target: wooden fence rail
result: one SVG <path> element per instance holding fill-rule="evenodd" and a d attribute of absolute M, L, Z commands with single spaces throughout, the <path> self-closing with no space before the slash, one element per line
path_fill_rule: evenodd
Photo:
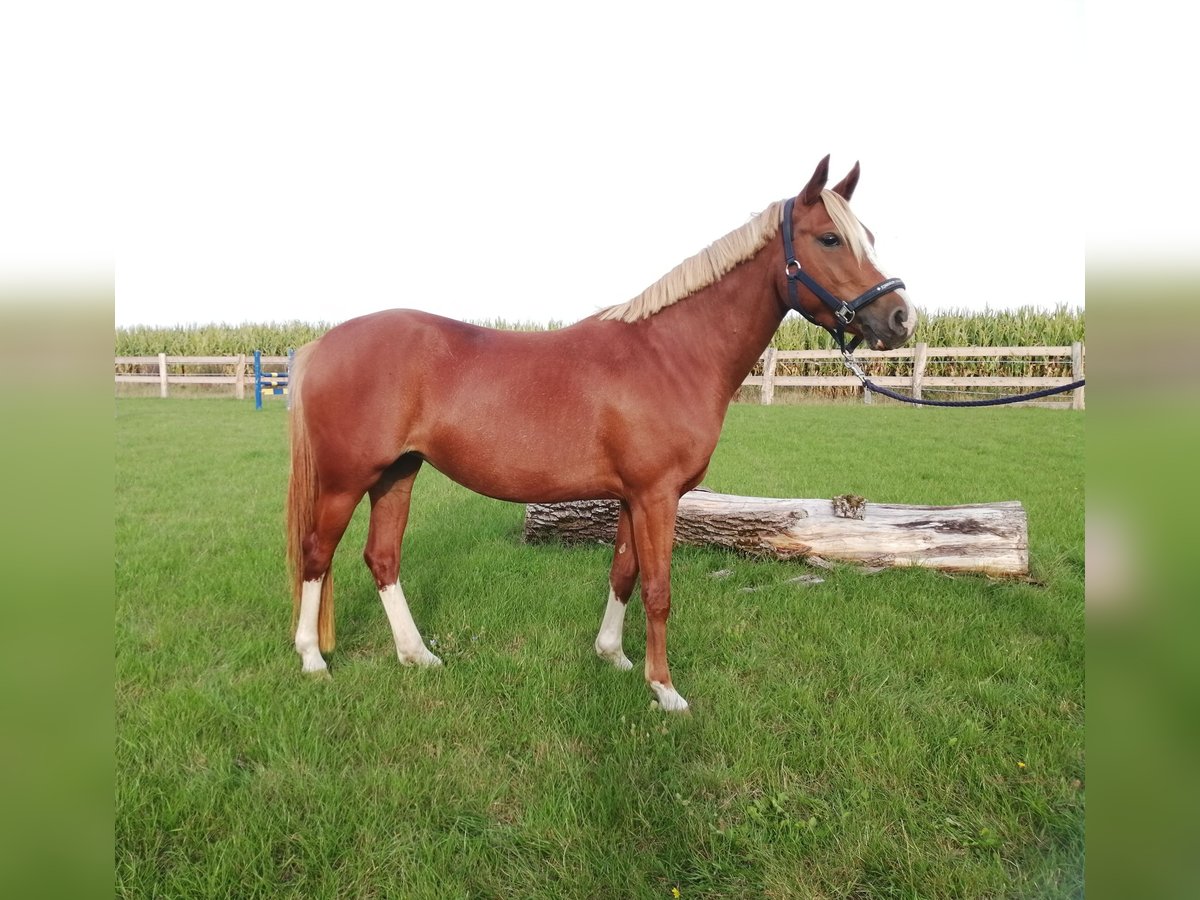
<path fill-rule="evenodd" d="M 161 354 L 155 356 L 115 356 L 115 383 L 145 383 L 158 384 L 160 397 L 169 397 L 169 384 L 232 384 L 235 398 L 244 400 L 247 383 L 253 384 L 253 356 L 245 354 L 234 356 L 177 356 Z M 172 373 L 171 368 L 197 365 L 229 367 L 230 371 L 226 374 Z M 264 356 L 260 358 L 263 365 L 286 367 L 289 358 L 285 356 Z M 155 368 L 155 373 L 119 371 L 124 367 L 140 369 Z"/>
<path fill-rule="evenodd" d="M 943 388 L 969 389 L 1002 388 L 1011 393 L 1064 385 L 1084 378 L 1085 347 L 1078 341 L 1070 346 L 990 347 L 929 347 L 923 343 L 892 351 L 859 350 L 855 354 L 877 385 L 908 390 L 919 399 L 925 391 Z M 115 356 L 115 383 L 158 383 L 160 397 L 169 397 L 169 384 L 232 384 L 234 397 L 244 399 L 247 384 L 253 384 L 253 356 L 173 356 L 161 354 L 154 356 Z M 821 365 L 840 360 L 839 350 L 779 350 L 767 348 L 754 370 L 762 373 L 747 376 L 742 387 L 759 387 L 761 404 L 773 404 L 777 387 L 834 387 L 863 390 L 854 375 L 801 375 L 780 373 L 780 363 Z M 941 360 L 1026 359 L 1032 357 L 1070 362 L 1071 376 L 982 376 L 974 375 L 928 376 L 930 364 Z M 908 373 L 899 375 L 871 375 L 870 363 L 875 360 L 901 360 Z M 1066 401 L 1040 401 L 1040 405 L 1085 409 L 1085 388 L 1077 388 Z M 187 366 L 226 367 L 221 374 L 176 371 Z M 262 365 L 285 367 L 288 361 L 286 356 L 263 356 Z M 872 402 L 873 394 L 862 390 L 864 403 Z"/>

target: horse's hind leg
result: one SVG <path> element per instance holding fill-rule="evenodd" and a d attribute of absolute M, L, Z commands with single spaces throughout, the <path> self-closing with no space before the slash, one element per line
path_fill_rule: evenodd
<path fill-rule="evenodd" d="M 628 507 L 622 501 L 619 513 L 613 560 L 610 572 L 610 590 L 604 615 L 594 646 L 597 655 L 622 671 L 631 670 L 632 664 L 623 651 L 623 633 L 626 610 L 638 576 L 638 564 Z"/>
<path fill-rule="evenodd" d="M 327 666 L 321 652 L 319 633 L 319 621 L 323 615 L 329 618 L 329 636 L 332 637 L 332 598 L 328 591 L 323 603 L 323 592 L 336 548 L 362 495 L 351 493 L 323 493 L 318 495 L 315 502 L 313 530 L 303 540 L 300 565 L 302 578 L 300 602 L 296 622 L 294 646 L 301 657 L 303 671 L 316 675 L 327 675 Z"/>
<path fill-rule="evenodd" d="M 393 633 L 398 659 L 405 665 L 437 666 L 442 661 L 426 647 L 413 619 L 399 581 L 401 544 L 409 510 L 412 487 L 421 465 L 419 456 L 403 456 L 386 471 L 377 483 L 368 491 L 371 504 L 370 524 L 364 558 L 376 582 L 384 609 Z"/>

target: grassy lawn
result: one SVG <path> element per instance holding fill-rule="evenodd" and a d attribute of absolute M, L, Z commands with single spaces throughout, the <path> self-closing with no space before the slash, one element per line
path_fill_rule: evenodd
<path fill-rule="evenodd" d="M 635 670 L 622 674 L 594 658 L 592 644 L 607 594 L 607 548 L 526 547 L 519 540 L 523 508 L 472 495 L 427 467 L 417 481 L 402 578 L 417 624 L 446 667 L 428 672 L 399 667 L 381 605 L 361 556 L 367 521 L 361 506 L 335 559 L 339 641 L 327 683 L 304 679 L 290 641 L 282 521 L 287 462 L 284 407 L 226 400 L 116 400 L 116 882 L 118 895 L 134 897 L 672 897 L 1012 897 L 1081 896 L 1084 852 L 1083 415 L 1038 409 L 947 410 L 860 406 L 734 406 L 705 484 L 718 491 L 761 496 L 819 497 L 855 492 L 873 501 L 931 504 L 1021 499 L 1029 514 L 1033 582 L 998 582 L 908 569 L 869 575 L 840 566 L 814 586 L 787 582 L 807 568 L 691 548 L 676 551 L 669 655 L 676 685 L 692 705 L 692 716 L 671 717 L 653 709 L 641 675 L 645 624 L 635 599 L 624 642 Z"/>

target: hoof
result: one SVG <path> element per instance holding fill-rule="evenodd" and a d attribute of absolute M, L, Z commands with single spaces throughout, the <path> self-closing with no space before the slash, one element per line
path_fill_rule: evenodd
<path fill-rule="evenodd" d="M 442 660 L 437 656 L 423 647 L 423 652 L 419 652 L 414 654 L 408 654 L 398 653 L 398 658 L 402 665 L 414 667 L 438 667 L 443 665 Z"/>
<path fill-rule="evenodd" d="M 332 681 L 332 676 L 326 667 L 310 670 L 305 670 L 304 674 L 310 681 Z"/>
<path fill-rule="evenodd" d="M 621 649 L 609 651 L 596 646 L 595 651 L 598 657 L 607 662 L 619 671 L 628 671 L 633 668 L 633 664 L 625 655 Z"/>
<path fill-rule="evenodd" d="M 315 677 L 319 677 L 323 675 L 328 678 L 328 672 L 327 665 L 322 655 L 315 648 L 307 651 L 299 651 L 301 656 L 302 664 L 302 672 L 307 675 Z"/>
<path fill-rule="evenodd" d="M 658 707 L 667 712 L 682 713 L 688 710 L 688 703 L 672 686 L 650 681 L 649 685 L 655 696 Z"/>

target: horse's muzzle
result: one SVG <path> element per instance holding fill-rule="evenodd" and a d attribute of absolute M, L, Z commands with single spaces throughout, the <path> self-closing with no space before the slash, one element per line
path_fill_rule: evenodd
<path fill-rule="evenodd" d="M 875 350 L 888 350 L 900 347 L 907 343 L 914 333 L 916 325 L 916 312 L 903 294 L 896 294 L 904 302 L 896 306 L 872 322 L 872 317 L 865 315 L 859 316 L 859 323 L 870 347 Z"/>

